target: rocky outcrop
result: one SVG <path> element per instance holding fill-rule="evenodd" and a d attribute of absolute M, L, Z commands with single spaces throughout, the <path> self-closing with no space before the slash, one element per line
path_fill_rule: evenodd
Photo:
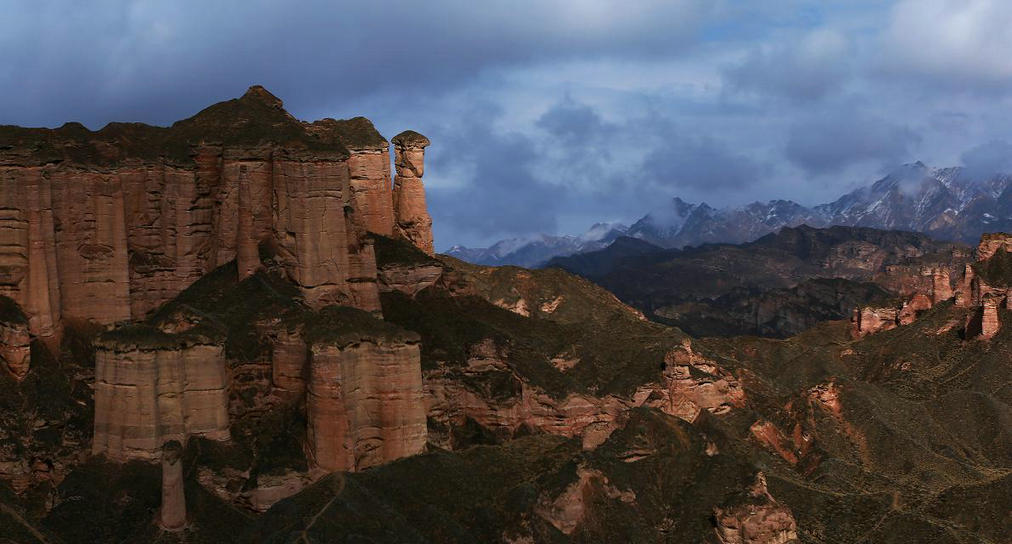
<path fill-rule="evenodd" d="M 745 399 L 744 391 L 736 378 L 713 362 L 693 352 L 689 341 L 685 340 L 680 348 L 673 349 L 665 355 L 663 375 L 664 380 L 660 387 L 646 386 L 639 389 L 634 397 L 637 403 L 658 408 L 663 412 L 680 418 L 691 423 L 695 421 L 703 410 L 718 415 L 726 414 L 736 407 L 743 406 Z"/>
<path fill-rule="evenodd" d="M 471 421 L 488 431 L 496 440 L 507 440 L 523 432 L 535 431 L 580 438 L 584 449 L 593 450 L 624 424 L 631 409 L 640 406 L 650 407 L 691 422 L 704 410 L 715 415 L 723 415 L 744 404 L 744 392 L 737 379 L 714 363 L 693 352 L 688 343 L 666 355 L 662 381 L 643 385 L 627 396 L 572 393 L 555 398 L 520 378 L 509 366 L 507 350 L 489 338 L 472 346 L 464 368 L 441 367 L 424 373 L 427 412 L 435 430 L 430 436 L 431 442 L 448 449 L 457 449 L 452 429 L 464 428 Z M 580 363 L 563 352 L 552 363 L 568 369 Z"/>
<path fill-rule="evenodd" d="M 985 261 L 989 259 L 999 250 L 1003 250 L 1006 252 L 1012 252 L 1012 234 L 1002 233 L 983 233 L 976 251 L 976 257 L 977 261 Z"/>
<path fill-rule="evenodd" d="M 432 253 L 431 221 L 426 210 L 422 183 L 424 147 L 429 141 L 416 133 L 404 133 L 397 141 L 399 172 L 396 196 L 391 192 L 388 144 L 366 118 L 302 123 L 283 110 L 281 101 L 257 85 L 240 98 L 216 104 L 168 128 L 115 122 L 94 133 L 73 122 L 55 130 L 0 126 L 0 294 L 14 299 L 28 314 L 32 335 L 56 336 L 63 318 L 84 319 L 104 324 L 140 319 L 210 270 L 235 258 L 241 280 L 258 269 L 265 246 L 279 259 L 311 305 L 344 304 L 375 312 L 379 310 L 374 251 L 365 232 L 399 233 Z"/>
<path fill-rule="evenodd" d="M 965 329 L 965 336 L 968 338 L 978 338 L 984 340 L 988 340 L 994 337 L 1000 329 L 1001 325 L 998 314 L 998 307 L 1000 303 L 999 297 L 992 295 L 985 295 L 981 301 L 979 306 L 972 311 L 967 318 Z"/>
<path fill-rule="evenodd" d="M 0 364 L 18 380 L 24 379 L 30 368 L 30 347 L 31 339 L 28 329 L 28 321 L 21 310 L 14 301 L 6 297 L 0 296 Z"/>
<path fill-rule="evenodd" d="M 92 451 L 115 460 L 136 458 L 154 460 L 158 458 L 161 445 L 170 440 L 185 441 L 192 434 L 218 440 L 229 439 L 228 382 L 223 346 L 200 336 L 170 335 L 138 324 L 108 333 L 97 341 L 95 387 L 95 428 Z"/>
<path fill-rule="evenodd" d="M 430 255 L 434 254 L 433 240 L 431 228 L 432 221 L 427 211 L 424 188 L 421 178 L 424 173 L 424 157 L 425 149 L 430 143 L 426 137 L 414 131 L 404 131 L 391 139 L 394 146 L 396 174 L 393 192 L 393 203 L 395 223 L 394 234 L 410 241 L 424 252 Z"/>
<path fill-rule="evenodd" d="M 952 298 L 954 294 L 951 283 L 950 276 L 948 270 L 940 268 L 931 269 L 932 285 L 931 300 L 932 304 L 937 304 Z"/>
<path fill-rule="evenodd" d="M 382 267 L 378 272 L 379 288 L 381 292 L 397 291 L 414 297 L 419 291 L 436 284 L 443 273 L 443 267 L 436 262 L 409 265 L 397 264 L 390 264 Z"/>
<path fill-rule="evenodd" d="M 851 322 L 851 327 L 852 335 L 856 338 L 877 332 L 895 328 L 898 324 L 899 311 L 897 308 L 885 307 L 879 308 L 865 307 L 863 308 L 855 309 Z"/>
<path fill-rule="evenodd" d="M 314 465 L 327 471 L 356 471 L 421 452 L 426 444 L 426 415 L 422 398 L 422 383 L 418 337 L 412 333 L 405 333 L 391 326 L 375 334 L 348 333 L 336 336 L 311 337 L 307 405 L 309 453 Z"/>
<path fill-rule="evenodd" d="M 629 490 L 622 491 L 611 484 L 608 479 L 601 471 L 581 466 L 577 468 L 577 480 L 565 488 L 557 497 L 543 497 L 534 510 L 537 515 L 548 522 L 565 535 L 571 535 L 579 526 L 586 516 L 589 504 L 597 493 L 610 499 L 626 503 L 633 503 L 636 499 L 635 493 Z"/>
<path fill-rule="evenodd" d="M 179 441 L 172 440 L 165 443 L 161 449 L 162 484 L 161 503 L 159 511 L 159 524 L 162 529 L 169 531 L 178 531 L 184 529 L 187 523 L 183 476 L 182 459 L 183 448 Z"/>
<path fill-rule="evenodd" d="M 717 525 L 715 529 L 720 544 L 785 544 L 798 541 L 797 524 L 790 509 L 776 501 L 768 492 L 764 475 L 760 471 L 755 483 L 739 503 L 714 508 L 714 516 Z"/>

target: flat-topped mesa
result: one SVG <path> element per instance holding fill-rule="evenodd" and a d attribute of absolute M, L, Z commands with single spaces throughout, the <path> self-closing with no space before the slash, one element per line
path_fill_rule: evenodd
<path fill-rule="evenodd" d="M 365 232 L 402 235 L 432 253 L 431 220 L 426 211 L 421 175 L 425 138 L 410 132 L 396 139 L 400 175 L 395 197 L 391 189 L 388 143 L 366 118 L 301 122 L 286 112 L 280 99 L 256 85 L 239 98 L 215 104 L 167 128 L 134 123 L 112 123 L 94 132 L 75 122 L 55 129 L 0 126 L 0 294 L 12 298 L 27 313 L 31 334 L 55 338 L 64 318 L 89 320 L 106 325 L 140 319 L 212 269 L 236 259 L 241 280 L 257 270 L 264 243 L 272 247 L 290 277 L 303 289 L 307 302 L 316 308 L 336 303 L 379 312 L 373 249 Z"/>
<path fill-rule="evenodd" d="M 198 334 L 167 334 L 147 325 L 131 325 L 103 334 L 96 343 L 95 418 L 93 454 L 102 454 L 114 460 L 142 459 L 157 460 L 163 443 L 170 440 L 185 442 L 189 436 L 197 435 L 216 440 L 225 440 L 230 437 L 228 406 L 228 374 L 225 363 L 224 347 L 221 343 Z"/>
<path fill-rule="evenodd" d="M 392 139 L 395 155 L 396 176 L 394 181 L 393 200 L 395 222 L 394 235 L 408 240 L 425 252 L 430 255 L 434 254 L 433 238 L 431 228 L 432 222 L 427 210 L 423 183 L 421 178 L 424 174 L 424 157 L 425 149 L 430 143 L 426 137 L 414 131 L 407 130 L 399 134 Z"/>
<path fill-rule="evenodd" d="M 309 347 L 308 376 L 306 405 L 307 409 L 309 454 L 313 465 L 327 471 L 355 471 L 423 452 L 427 439 L 426 416 L 422 382 L 419 337 L 413 333 L 346 308 L 327 308 L 306 329 L 306 340 Z M 327 326 L 328 321 L 334 324 L 343 323 L 347 325 Z"/>

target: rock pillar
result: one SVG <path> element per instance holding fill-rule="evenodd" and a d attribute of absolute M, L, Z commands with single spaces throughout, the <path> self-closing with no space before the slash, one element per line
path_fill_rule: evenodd
<path fill-rule="evenodd" d="M 431 227 L 432 221 L 427 211 L 422 177 L 424 173 L 424 151 L 430 142 L 425 136 L 413 131 L 406 131 L 399 134 L 391 140 L 394 145 L 396 174 L 394 182 L 393 196 L 394 216 L 395 220 L 394 235 L 407 239 L 426 253 L 432 255 L 434 251 Z"/>
<path fill-rule="evenodd" d="M 174 439 L 165 443 L 162 447 L 162 501 L 159 513 L 159 523 L 162 528 L 169 531 L 179 531 L 186 527 L 186 510 L 183 480 L 183 472 L 181 459 L 183 449 L 181 444 Z"/>

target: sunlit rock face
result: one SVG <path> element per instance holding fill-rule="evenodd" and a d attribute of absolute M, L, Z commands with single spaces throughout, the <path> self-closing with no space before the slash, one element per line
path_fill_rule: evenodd
<path fill-rule="evenodd" d="M 281 101 L 257 85 L 240 98 L 216 104 L 168 128 L 114 122 L 96 133 L 72 122 L 57 129 L 0 128 L 0 239 L 0 293 L 18 303 L 28 316 L 32 335 L 57 336 L 63 318 L 88 320 L 107 325 L 143 317 L 215 267 L 236 259 L 240 280 L 260 269 L 264 249 L 269 249 L 303 290 L 309 305 L 343 304 L 378 313 L 375 255 L 367 233 L 400 234 L 432 254 L 432 235 L 422 182 L 424 148 L 429 141 L 413 132 L 396 140 L 399 173 L 395 191 L 391 188 L 389 144 L 365 118 L 301 122 L 283 110 Z"/>
<path fill-rule="evenodd" d="M 191 436 L 202 436 L 217 440 L 229 439 L 228 382 L 223 346 L 197 337 L 190 338 L 164 334 L 155 329 L 135 326 L 108 334 L 98 342 L 96 354 L 95 400 L 95 430 L 92 451 L 114 460 L 141 459 L 157 460 L 163 443 L 172 440 L 184 442 Z"/>
<path fill-rule="evenodd" d="M 431 227 L 432 221 L 427 211 L 423 182 L 425 149 L 430 143 L 427 137 L 413 131 L 405 131 L 391 139 L 394 146 L 396 174 L 393 192 L 393 203 L 395 222 L 394 234 L 410 241 L 420 249 L 431 256 L 434 252 Z"/>
<path fill-rule="evenodd" d="M 326 471 L 354 471 L 378 465 L 396 459 L 420 453 L 426 444 L 426 417 L 422 395 L 422 383 L 418 338 L 410 337 L 402 340 L 371 338 L 351 341 L 329 340 L 314 343 L 311 349 L 307 404 L 309 446 L 313 463 Z"/>

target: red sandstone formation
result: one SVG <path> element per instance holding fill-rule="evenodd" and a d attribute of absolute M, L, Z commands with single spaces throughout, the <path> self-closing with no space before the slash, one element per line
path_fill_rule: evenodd
<path fill-rule="evenodd" d="M 426 137 L 414 131 L 406 131 L 399 134 L 391 140 L 394 145 L 396 174 L 393 192 L 393 203 L 395 222 L 395 234 L 410 241 L 429 255 L 434 253 L 431 225 L 431 219 L 427 211 L 423 184 L 421 179 L 424 173 L 424 150 L 430 143 Z"/>
<path fill-rule="evenodd" d="M 319 133 L 325 131 L 332 131 L 349 151 L 348 167 L 350 176 L 350 201 L 357 223 L 368 231 L 387 236 L 393 235 L 394 221 L 390 165 L 389 142 L 381 136 L 370 121 L 362 116 L 347 120 L 322 119 L 307 126 L 310 131 Z"/>
<path fill-rule="evenodd" d="M 953 297 L 953 290 L 951 284 L 950 276 L 948 270 L 941 268 L 935 268 L 931 270 L 932 281 L 931 304 L 937 304 Z"/>
<path fill-rule="evenodd" d="M 742 500 L 740 504 L 714 508 L 714 514 L 717 524 L 715 530 L 720 544 L 785 544 L 798 541 L 796 522 L 789 508 L 777 502 L 768 492 L 764 475 L 760 472 L 757 476 L 757 481 L 749 491 L 748 497 Z"/>
<path fill-rule="evenodd" d="M 179 441 L 172 440 L 165 443 L 161 449 L 162 481 L 162 499 L 159 511 L 159 526 L 168 531 L 178 531 L 184 529 L 187 521 L 184 489 L 182 459 L 183 448 Z"/>
<path fill-rule="evenodd" d="M 377 337 L 341 337 L 314 341 L 311 345 L 307 405 L 309 446 L 312 460 L 316 466 L 328 471 L 355 471 L 384 463 L 391 460 L 420 453 L 426 444 L 426 415 L 422 398 L 422 383 L 418 337 L 412 334 L 403 338 Z"/>
<path fill-rule="evenodd" d="M 116 460 L 136 458 L 153 460 L 158 458 L 160 446 L 170 439 L 185 442 L 188 436 L 198 435 L 217 440 L 229 439 L 228 382 L 223 347 L 203 339 L 164 334 L 157 330 L 136 326 L 107 334 L 97 342 L 95 388 L 95 428 L 92 451 Z"/>
<path fill-rule="evenodd" d="M 580 466 L 577 470 L 577 480 L 571 484 L 560 494 L 556 497 L 543 497 L 535 510 L 536 514 L 550 523 L 564 534 L 569 535 L 573 533 L 584 519 L 586 514 L 589 500 L 594 491 L 600 491 L 602 495 L 610 499 L 626 503 L 633 503 L 636 499 L 635 493 L 631 491 L 621 491 L 609 482 L 608 478 L 600 471 Z"/>
<path fill-rule="evenodd" d="M 682 346 L 665 355 L 664 383 L 661 388 L 644 387 L 637 391 L 636 399 L 642 398 L 645 405 L 657 407 L 663 412 L 693 423 L 702 410 L 719 415 L 728 413 L 732 408 L 743 406 L 745 398 L 744 391 L 736 378 L 713 362 L 706 359 L 693 352 L 690 344 L 687 339 Z"/>
<path fill-rule="evenodd" d="M 976 253 L 976 258 L 978 262 L 988 260 L 1000 249 L 1008 252 L 1012 252 L 1012 234 L 1002 233 L 986 233 L 982 235 Z"/>
<path fill-rule="evenodd" d="M 337 303 L 374 311 L 379 310 L 374 255 L 366 230 L 387 234 L 396 230 L 431 254 L 431 227 L 421 184 L 424 137 L 408 131 L 397 140 L 399 175 L 396 196 L 390 194 L 387 144 L 366 119 L 301 123 L 283 110 L 281 101 L 257 85 L 239 99 L 222 102 L 168 128 L 113 123 L 94 133 L 75 123 L 56 129 L 0 128 L 9 147 L 0 152 L 0 295 L 9 296 L 25 309 L 32 334 L 44 337 L 58 334 L 62 318 L 86 319 L 105 324 L 141 318 L 216 266 L 236 258 L 241 280 L 259 267 L 260 245 L 271 242 L 292 278 L 303 288 L 308 302 L 315 307 Z M 394 200 L 398 202 L 395 228 Z"/>

